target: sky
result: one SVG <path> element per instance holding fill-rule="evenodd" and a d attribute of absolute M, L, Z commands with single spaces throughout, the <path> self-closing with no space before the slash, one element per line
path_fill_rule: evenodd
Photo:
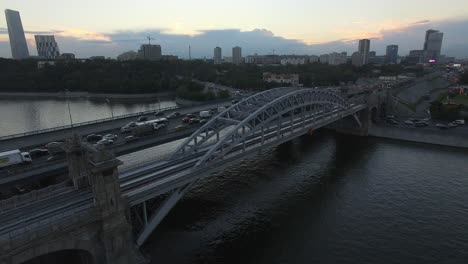
<path fill-rule="evenodd" d="M 0 9 L 12 9 L 20 12 L 31 55 L 37 54 L 33 34 L 54 34 L 62 52 L 73 52 L 79 57 L 99 56 L 115 57 L 125 51 L 138 49 L 140 44 L 147 43 L 147 35 L 155 39 L 151 42 L 162 45 L 163 54 L 177 55 L 182 58 L 188 57 L 188 48 L 190 44 L 193 58 L 213 57 L 213 47 L 220 46 L 223 50 L 223 56 L 231 56 L 231 48 L 238 45 L 242 47 L 243 55 L 257 54 L 297 54 L 318 55 L 333 52 L 347 51 L 351 53 L 357 50 L 357 40 L 363 38 L 371 38 L 371 50 L 375 50 L 378 54 L 384 54 L 386 45 L 395 44 L 400 45 L 400 55 L 405 55 L 412 49 L 422 49 L 425 31 L 429 29 L 436 29 L 444 32 L 443 54 L 468 59 L 468 0 L 327 0 L 238 0 L 234 1 L 216 0 L 175 0 L 169 1 L 139 0 L 0 0 Z M 11 57 L 5 17 L 2 11 L 0 17 L 0 57 Z"/>

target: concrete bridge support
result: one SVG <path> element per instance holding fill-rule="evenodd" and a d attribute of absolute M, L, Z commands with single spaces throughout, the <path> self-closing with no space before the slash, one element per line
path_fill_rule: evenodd
<path fill-rule="evenodd" d="M 7 241 L 0 241 L 0 264 L 16 264 L 27 263 L 32 260 L 48 259 L 44 256 L 59 255 L 64 252 L 73 252 L 92 256 L 85 261 L 85 263 L 104 264 L 138 264 L 147 262 L 141 254 L 135 244 L 132 232 L 132 227 L 128 219 L 129 211 L 127 203 L 121 195 L 117 166 L 121 163 L 111 152 L 97 149 L 91 146 L 81 144 L 78 137 L 67 140 L 66 149 L 70 171 L 70 177 L 76 193 L 93 193 L 94 205 L 86 211 L 71 215 L 67 218 L 47 219 L 48 224 L 40 228 L 25 228 L 22 235 L 15 236 Z"/>

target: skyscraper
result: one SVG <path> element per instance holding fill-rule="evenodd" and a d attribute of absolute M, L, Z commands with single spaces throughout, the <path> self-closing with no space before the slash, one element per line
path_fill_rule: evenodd
<path fill-rule="evenodd" d="M 363 65 L 368 63 L 369 52 L 370 48 L 370 40 L 368 39 L 363 39 L 359 40 L 359 45 L 358 52 L 362 54 L 362 59 L 363 59 L 362 63 Z"/>
<path fill-rule="evenodd" d="M 55 59 L 59 57 L 60 53 L 57 42 L 55 41 L 55 37 L 52 35 L 35 35 L 36 47 L 37 47 L 38 55 L 39 56 L 46 59 Z"/>
<path fill-rule="evenodd" d="M 144 44 L 142 44 L 139 51 L 138 50 L 138 54 L 141 59 L 148 60 L 160 60 L 162 57 L 161 45 Z"/>
<path fill-rule="evenodd" d="M 443 38 L 443 33 L 436 30 L 426 30 L 425 42 L 424 44 L 424 48 L 426 59 L 425 57 L 425 62 L 428 62 L 432 60 L 438 61 L 439 57 L 440 57 Z"/>
<path fill-rule="evenodd" d="M 220 47 L 216 47 L 214 50 L 214 55 L 213 60 L 214 58 L 214 64 L 221 64 L 222 54 L 222 49 Z"/>
<path fill-rule="evenodd" d="M 386 63 L 395 64 L 397 63 L 398 57 L 398 45 L 388 45 L 386 48 L 386 55 L 385 59 Z"/>
<path fill-rule="evenodd" d="M 6 9 L 5 12 L 5 16 L 6 18 L 12 55 L 12 59 L 25 59 L 29 57 L 29 53 L 26 41 L 22 24 L 19 12 L 17 11 Z"/>
<path fill-rule="evenodd" d="M 242 54 L 241 47 L 240 47 L 237 46 L 232 49 L 232 60 L 234 64 L 241 64 L 242 62 Z"/>

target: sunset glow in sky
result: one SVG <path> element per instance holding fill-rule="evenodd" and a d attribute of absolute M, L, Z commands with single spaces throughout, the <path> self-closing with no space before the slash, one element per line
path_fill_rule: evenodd
<path fill-rule="evenodd" d="M 83 40 L 112 41 L 110 34 L 121 32 L 141 32 L 158 29 L 161 33 L 196 36 L 208 30 L 237 29 L 241 31 L 251 31 L 255 29 L 265 29 L 282 38 L 298 40 L 306 44 L 317 44 L 338 41 L 347 41 L 363 38 L 383 38 L 383 32 L 399 32 L 420 23 L 451 21 L 468 21 L 468 0 L 447 0 L 442 2 L 433 0 L 394 0 L 390 1 L 378 0 L 251 0 L 226 1 L 220 0 L 181 0 L 165 1 L 143 0 L 43 0 L 39 1 L 29 0 L 1 0 L 0 6 L 2 10 L 7 8 L 20 11 L 25 31 L 56 31 L 55 35 Z M 0 16 L 0 28 L 7 28 L 3 11 Z M 4 32 L 0 37 L 0 43 L 8 40 Z M 0 56 L 4 55 L 3 46 L 0 46 Z"/>

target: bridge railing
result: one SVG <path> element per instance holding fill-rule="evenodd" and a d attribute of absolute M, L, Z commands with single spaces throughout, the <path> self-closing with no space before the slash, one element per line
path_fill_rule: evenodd
<path fill-rule="evenodd" d="M 158 109 L 149 110 L 140 112 L 127 114 L 116 116 L 112 118 L 106 118 L 89 121 L 84 122 L 76 123 L 72 125 L 68 125 L 51 128 L 21 133 L 3 136 L 0 137 L 0 141 L 21 137 L 40 134 L 56 131 L 79 127 L 85 126 L 87 125 L 111 121 L 132 117 L 136 117 L 142 115 L 151 114 L 155 113 L 159 111 L 166 111 L 180 109 L 186 109 L 194 106 L 181 106 L 183 107 L 176 106 L 172 106 L 174 107 L 169 107 Z M 214 101 L 207 102 L 207 104 L 211 104 L 227 102 L 226 100 L 218 100 Z"/>

